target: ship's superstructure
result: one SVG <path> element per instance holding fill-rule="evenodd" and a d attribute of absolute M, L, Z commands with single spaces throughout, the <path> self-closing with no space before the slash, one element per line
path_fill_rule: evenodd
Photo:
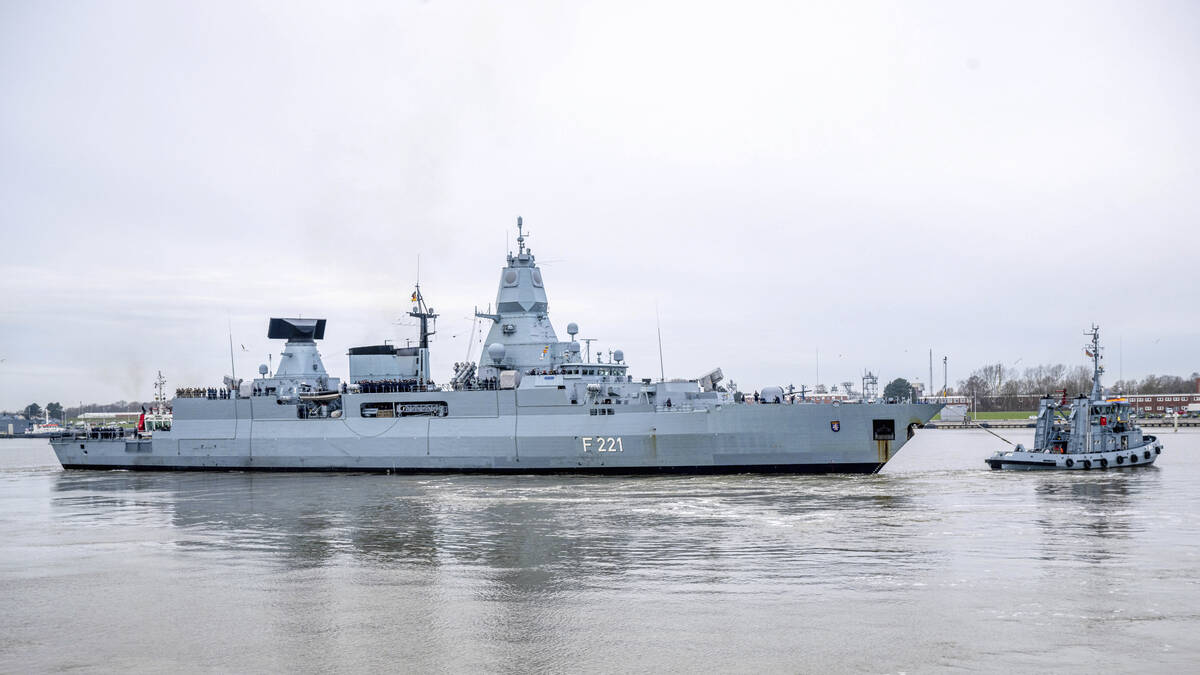
<path fill-rule="evenodd" d="M 1068 404 L 1065 393 L 1060 401 L 1047 395 L 1040 400 L 1032 450 L 1018 444 L 1013 451 L 1000 451 L 985 460 L 992 469 L 1073 469 L 1080 470 L 1152 465 L 1162 451 L 1162 444 L 1156 437 L 1144 434 L 1138 425 L 1130 403 L 1122 398 L 1107 399 L 1101 384 L 1101 350 L 1098 326 L 1093 325 L 1087 334 L 1092 338 L 1084 352 L 1093 360 L 1093 381 L 1090 395 L 1081 394 Z"/>
<path fill-rule="evenodd" d="M 412 316 L 420 322 L 418 346 L 369 345 L 349 349 L 347 381 L 328 375 L 317 347 L 327 328 L 325 319 L 271 318 L 267 337 L 286 341 L 275 373 L 264 366 L 250 383 L 226 377 L 222 387 L 177 389 L 169 425 L 139 434 L 76 433 L 52 442 L 65 468 L 538 472 L 876 472 L 941 406 L 921 403 L 790 404 L 782 388 L 768 387 L 752 399 L 725 388 L 720 368 L 693 380 L 632 379 L 622 349 L 594 357 L 580 348 L 576 323 L 567 324 L 568 341 L 560 341 L 551 322 L 543 276 L 518 218 L 517 252 L 509 254 L 500 276 L 494 311 L 475 313 L 491 323 L 478 362 L 456 363 L 452 377 L 441 385 L 432 379 L 429 366 L 430 341 L 438 315 L 426 304 L 419 283 L 412 295 Z"/>

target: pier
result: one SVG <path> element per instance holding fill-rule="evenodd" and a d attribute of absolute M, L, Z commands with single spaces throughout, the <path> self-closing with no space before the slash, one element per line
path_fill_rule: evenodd
<path fill-rule="evenodd" d="M 1012 420 L 996 420 L 934 421 L 927 423 L 923 428 L 934 429 L 975 429 L 979 428 L 1000 429 L 1035 428 L 1036 420 L 1014 419 Z M 1200 418 L 1181 418 L 1177 421 L 1169 419 L 1158 418 L 1156 419 L 1138 419 L 1138 426 L 1145 428 L 1200 428 Z"/>

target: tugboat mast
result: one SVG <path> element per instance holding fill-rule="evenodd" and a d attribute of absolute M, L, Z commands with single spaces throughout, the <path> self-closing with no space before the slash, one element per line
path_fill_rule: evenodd
<path fill-rule="evenodd" d="M 1093 385 L 1090 398 L 1094 401 L 1100 400 L 1103 394 L 1100 379 L 1103 369 L 1100 364 L 1101 354 L 1099 340 L 1099 326 L 1093 324 L 1090 331 L 1084 333 L 1092 338 L 1090 347 L 1085 347 L 1085 353 L 1093 359 Z"/>

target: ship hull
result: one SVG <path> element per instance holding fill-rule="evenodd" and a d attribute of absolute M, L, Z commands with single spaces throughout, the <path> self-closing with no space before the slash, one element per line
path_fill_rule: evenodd
<path fill-rule="evenodd" d="M 740 404 L 686 410 L 627 405 L 588 407 L 558 402 L 553 394 L 502 391 L 437 393 L 434 397 L 447 403 L 447 416 L 371 419 L 354 414 L 379 395 L 346 395 L 347 416 L 339 419 L 297 419 L 293 408 L 255 399 L 217 401 L 176 399 L 175 425 L 170 432 L 155 432 L 152 438 L 59 438 L 51 442 L 61 464 L 68 469 L 420 472 L 565 473 L 635 474 L 674 473 L 872 473 L 879 470 L 940 407 L 931 404 L 763 405 Z M 432 397 L 430 393 L 393 395 L 389 398 L 415 402 Z"/>
<path fill-rule="evenodd" d="M 74 470 L 178 471 L 192 471 L 319 472 L 394 474 L 419 474 L 436 473 L 459 474 L 523 474 L 534 475 L 557 474 L 624 475 L 714 475 L 748 473 L 769 474 L 875 474 L 885 465 L 880 463 L 830 463 L 822 464 L 725 465 L 693 466 L 622 466 L 555 468 L 524 467 L 520 468 L 482 468 L 374 467 L 348 468 L 344 466 L 249 466 L 197 466 L 130 464 L 126 465 L 106 464 L 64 464 L 63 469 Z"/>

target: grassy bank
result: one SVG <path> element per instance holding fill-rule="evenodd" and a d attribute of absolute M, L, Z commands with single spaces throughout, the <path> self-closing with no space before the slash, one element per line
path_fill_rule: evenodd
<path fill-rule="evenodd" d="M 1029 416 L 1037 414 L 1035 411 L 1001 411 L 999 412 L 986 412 L 972 413 L 968 412 L 968 417 L 972 419 L 985 420 L 1027 420 Z M 940 421 L 941 417 L 940 413 L 931 421 Z"/>

